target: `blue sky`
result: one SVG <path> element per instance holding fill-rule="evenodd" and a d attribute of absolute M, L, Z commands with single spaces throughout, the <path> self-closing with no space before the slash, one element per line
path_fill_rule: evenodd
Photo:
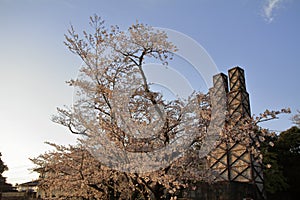
<path fill-rule="evenodd" d="M 56 107 L 71 104 L 73 90 L 66 85 L 65 81 L 75 77 L 81 62 L 79 58 L 69 52 L 63 44 L 64 35 L 71 22 L 78 31 L 88 28 L 88 19 L 90 15 L 97 14 L 106 20 L 107 24 L 117 24 L 123 29 L 138 21 L 157 27 L 169 28 L 183 33 L 192 38 L 204 47 L 216 64 L 219 70 L 226 73 L 228 69 L 238 65 L 245 69 L 247 86 L 251 101 L 252 113 L 257 114 L 267 109 L 278 109 L 289 106 L 293 112 L 300 108 L 299 78 L 300 70 L 300 28 L 299 24 L 300 14 L 300 2 L 296 0 L 232 0 L 228 1 L 214 0 L 189 0 L 185 1 L 173 0 L 93 0 L 84 1 L 74 0 L 0 0 L 0 89 L 1 93 L 0 104 L 0 150 L 3 154 L 2 158 L 10 169 L 5 175 L 10 183 L 20 183 L 35 178 L 37 174 L 30 174 L 28 170 L 32 165 L 28 158 L 36 156 L 49 149 L 43 142 L 48 141 L 64 144 L 72 143 L 76 140 L 66 129 L 51 122 L 50 118 L 55 112 Z M 292 115 L 286 115 L 275 121 L 263 125 L 272 129 L 282 131 L 292 126 L 289 119 Z"/>

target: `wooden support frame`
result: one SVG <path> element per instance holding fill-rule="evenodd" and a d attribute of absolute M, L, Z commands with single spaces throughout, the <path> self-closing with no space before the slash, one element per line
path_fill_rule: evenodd
<path fill-rule="evenodd" d="M 240 144 L 237 142 L 222 142 L 216 146 L 216 147 L 209 155 L 208 167 L 215 173 L 215 181 L 241 182 L 255 185 L 262 199 L 264 199 L 263 174 L 262 165 L 256 161 L 256 160 L 245 145 Z M 214 86 L 213 91 L 218 91 L 221 87 L 226 88 L 227 96 L 227 107 L 229 116 L 229 120 L 227 123 L 231 126 L 239 125 L 243 118 L 251 117 L 249 95 L 246 89 L 244 70 L 238 66 L 228 71 L 229 81 L 229 90 L 228 85 L 227 76 L 224 74 L 218 74 L 213 77 Z M 249 141 L 253 142 L 253 138 L 249 135 L 250 139 Z"/>

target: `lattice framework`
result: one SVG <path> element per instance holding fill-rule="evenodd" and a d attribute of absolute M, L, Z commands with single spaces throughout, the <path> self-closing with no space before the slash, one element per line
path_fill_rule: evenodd
<path fill-rule="evenodd" d="M 208 164 L 209 168 L 213 171 L 217 172 L 215 179 L 217 181 L 229 181 L 244 182 L 254 184 L 263 198 L 264 194 L 263 179 L 262 167 L 260 163 L 256 162 L 256 160 L 245 145 L 240 144 L 236 142 L 222 142 L 216 146 L 216 147 L 209 155 L 210 158 Z M 235 67 L 228 71 L 229 77 L 229 90 L 228 87 L 228 79 L 226 75 L 221 73 L 213 77 L 214 87 L 209 92 L 217 92 L 225 89 L 226 94 L 227 92 L 227 106 L 229 117 L 228 125 L 232 127 L 240 125 L 244 118 L 251 117 L 249 95 L 246 89 L 244 70 L 239 67 Z M 253 142 L 253 137 L 249 141 Z"/>

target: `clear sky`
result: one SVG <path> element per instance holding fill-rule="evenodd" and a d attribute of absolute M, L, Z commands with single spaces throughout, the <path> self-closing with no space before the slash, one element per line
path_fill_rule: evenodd
<path fill-rule="evenodd" d="M 93 0 L 82 1 L 76 0 L 0 0 L 0 135 L 0 151 L 3 155 L 2 159 L 8 166 L 10 170 L 4 174 L 10 183 L 21 183 L 38 177 L 27 170 L 33 166 L 27 158 L 36 156 L 49 149 L 43 142 L 48 141 L 60 144 L 74 143 L 75 139 L 65 128 L 50 122 L 51 115 L 55 114 L 56 107 L 72 104 L 72 96 L 73 90 L 66 85 L 65 81 L 75 77 L 81 62 L 79 58 L 69 52 L 63 44 L 64 35 L 71 22 L 78 31 L 88 28 L 88 17 L 97 13 L 109 24 L 118 25 L 123 29 L 138 21 L 154 26 L 167 28 L 179 31 L 191 37 L 204 47 L 213 59 L 220 71 L 226 73 L 228 69 L 238 65 L 245 69 L 247 86 L 250 97 L 253 114 L 257 114 L 267 109 L 279 109 L 285 107 L 290 107 L 294 113 L 300 106 L 299 80 L 300 70 L 300 1 L 296 0 L 194 0 Z M 272 123 L 263 124 L 271 129 L 281 131 L 293 126 L 289 119 L 292 115 L 287 115 Z"/>

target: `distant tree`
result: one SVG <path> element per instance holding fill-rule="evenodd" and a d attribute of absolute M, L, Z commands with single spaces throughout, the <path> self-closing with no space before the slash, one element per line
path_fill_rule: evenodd
<path fill-rule="evenodd" d="M 277 134 L 276 136 L 266 138 L 262 145 L 263 162 L 264 166 L 264 184 L 267 195 L 271 200 L 273 196 L 277 196 L 279 193 L 287 190 L 289 186 L 287 182 L 287 178 L 284 176 L 283 171 L 283 166 L 278 162 L 279 156 L 275 146 L 271 146 L 267 143 L 277 143 L 278 138 Z"/>
<path fill-rule="evenodd" d="M 283 167 L 283 173 L 284 175 L 287 179 L 289 186 L 288 195 L 293 199 L 299 198 L 300 194 L 299 188 L 300 186 L 300 133 L 300 129 L 297 127 L 293 127 L 281 133 L 277 143 L 278 159 L 280 163 Z"/>
<path fill-rule="evenodd" d="M 1 158 L 2 155 L 0 151 L 0 174 L 2 177 L 2 173 L 7 170 L 8 170 L 7 166 L 5 165 Z"/>
<path fill-rule="evenodd" d="M 281 133 L 274 140 L 274 147 L 268 147 L 264 154 L 265 160 L 265 164 L 270 163 L 271 167 L 265 170 L 265 183 L 267 187 L 267 191 L 271 199 L 298 199 L 300 195 L 299 189 L 300 185 L 300 170 L 299 172 L 300 164 L 300 129 L 297 127 L 293 127 Z"/>
<path fill-rule="evenodd" d="M 3 172 L 8 170 L 8 168 L 4 163 L 1 158 L 2 155 L 0 151 L 0 193 L 3 192 L 11 191 L 12 189 L 12 185 L 8 183 L 6 183 L 6 178 L 2 176 Z"/>

